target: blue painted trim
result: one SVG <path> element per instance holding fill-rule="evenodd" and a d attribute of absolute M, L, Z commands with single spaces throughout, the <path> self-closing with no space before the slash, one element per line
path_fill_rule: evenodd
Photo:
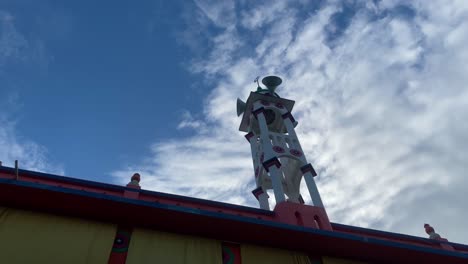
<path fill-rule="evenodd" d="M 184 201 L 198 203 L 207 205 L 212 206 L 222 207 L 232 209 L 246 211 L 253 213 L 267 215 L 272 216 L 276 214 L 272 211 L 265 210 L 246 206 L 231 204 L 220 202 L 209 200 L 197 198 L 178 195 L 145 190 L 140 190 L 140 193 L 148 194 L 161 197 L 180 200 L 180 201 Z"/>
<path fill-rule="evenodd" d="M 94 198 L 130 204 L 174 211 L 183 213 L 200 215 L 208 217 L 261 225 L 281 229 L 331 237 L 368 243 L 417 251 L 434 254 L 457 257 L 468 260 L 468 254 L 413 245 L 367 237 L 324 230 L 301 227 L 270 221 L 247 217 L 203 210 L 179 206 L 163 204 L 120 197 L 72 189 L 29 182 L 18 181 L 11 179 L 0 179 L 0 184 L 13 185 L 24 187 L 34 188 L 57 192 Z"/>
<path fill-rule="evenodd" d="M 399 233 L 395 233 L 386 231 L 379 230 L 367 228 L 352 226 L 336 223 L 331 223 L 332 227 L 340 227 L 343 229 L 348 229 L 363 233 L 370 234 L 380 235 L 388 237 L 399 238 L 427 244 L 432 245 L 439 245 L 442 243 L 449 244 L 459 249 L 468 250 L 468 245 L 461 244 L 448 241 L 449 242 L 433 240 L 428 238 L 413 236 Z"/>
<path fill-rule="evenodd" d="M 58 181 L 66 183 L 71 183 L 78 184 L 91 187 L 99 188 L 103 188 L 108 190 L 119 191 L 123 193 L 126 190 L 154 196 L 156 200 L 158 197 L 165 198 L 174 199 L 178 200 L 182 202 L 186 201 L 187 202 L 199 203 L 204 205 L 222 207 L 236 210 L 240 210 L 253 213 L 267 215 L 271 216 L 274 215 L 274 212 L 246 206 L 237 205 L 214 201 L 203 199 L 184 196 L 153 191 L 130 188 L 122 186 L 80 179 L 44 173 L 25 170 L 19 170 L 20 179 L 21 181 L 21 175 L 25 175 L 34 177 L 41 178 Z M 0 167 L 0 172 L 15 174 L 15 169 L 7 167 Z"/>
<path fill-rule="evenodd" d="M 417 237 L 399 233 L 396 233 L 385 231 L 360 227 L 352 226 L 336 223 L 331 223 L 332 227 L 338 227 L 340 228 L 353 230 L 359 232 L 370 234 L 379 235 L 390 237 L 405 239 L 409 239 L 414 241 L 423 242 L 429 242 L 426 244 L 439 244 L 433 240 L 428 239 L 421 237 Z"/>

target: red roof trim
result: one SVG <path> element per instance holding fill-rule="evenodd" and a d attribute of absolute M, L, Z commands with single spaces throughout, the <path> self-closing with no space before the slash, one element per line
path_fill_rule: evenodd
<path fill-rule="evenodd" d="M 128 188 L 123 186 L 98 182 L 50 174 L 20 169 L 19 171 L 20 179 L 25 181 L 55 185 L 60 187 L 60 183 L 66 183 L 74 185 L 78 189 L 88 190 L 85 187 L 96 188 L 100 189 L 102 194 L 107 190 L 123 194 L 125 190 L 160 198 L 166 198 L 183 202 L 195 203 L 215 207 L 219 207 L 262 215 L 269 216 L 275 215 L 272 211 L 264 210 L 241 205 L 237 205 L 220 202 L 204 199 L 184 196 L 141 189 Z M 5 178 L 9 178 L 13 179 L 15 174 L 15 168 L 4 167 L 0 166 L 0 175 L 0 179 Z M 34 178 L 40 181 L 36 181 L 30 180 L 29 178 Z M 45 179 L 51 182 L 41 182 Z M 3 176 L 1 173 L 6 173 Z"/>

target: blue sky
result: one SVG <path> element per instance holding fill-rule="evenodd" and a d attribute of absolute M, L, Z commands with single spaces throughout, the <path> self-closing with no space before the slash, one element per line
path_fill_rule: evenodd
<path fill-rule="evenodd" d="M 468 58 L 468 4 L 464 1 L 306 1 L 140 1 L 136 4 L 122 1 L 18 1 L 0 0 L 0 159 L 9 167 L 18 158 L 23 168 L 124 185 L 133 172 L 141 172 L 143 188 L 252 206 L 258 206 L 250 192 L 254 187 L 249 147 L 238 127 L 240 120 L 235 113 L 236 98 L 246 99 L 250 90 L 255 90 L 254 77 L 275 74 L 283 77 L 283 86 L 277 91 L 281 96 L 296 100 L 294 115 L 299 122 L 297 130 L 307 157 L 319 171 L 318 186 L 331 221 L 423 236 L 423 223 L 428 222 L 451 241 L 467 243 L 465 222 L 468 206 L 463 202 L 468 184 L 465 174 L 468 168 L 468 127 L 465 120 L 468 115 L 468 73 L 466 69 Z"/>
<path fill-rule="evenodd" d="M 185 69 L 193 54 L 176 38 L 186 21 L 172 18 L 184 7 L 179 3 L 156 3 L 149 1 L 136 6 L 123 2 L 117 3 L 88 1 L 64 4 L 24 1 L 3 4 L 12 21 L 4 22 L 2 32 L 16 47 L 18 53 L 6 57 L 7 64 L 3 66 L 1 83 L 3 101 L 13 98 L 8 108 L 17 108 L 9 117 L 18 121 L 16 128 L 21 136 L 30 139 L 47 148 L 49 159 L 63 168 L 67 175 L 109 181 L 105 175 L 123 163 L 135 163 L 148 152 L 148 142 L 159 141 L 172 136 L 185 136 L 186 132 L 175 129 L 185 111 L 200 111 L 204 92 L 208 92 L 207 88 L 199 84 L 201 80 Z"/>

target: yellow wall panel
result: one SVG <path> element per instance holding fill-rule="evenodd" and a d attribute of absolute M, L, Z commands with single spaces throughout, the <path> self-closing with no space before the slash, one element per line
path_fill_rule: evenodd
<path fill-rule="evenodd" d="M 10 208 L 0 207 L 0 262 L 11 264 L 42 263 L 54 264 L 59 263 L 82 264 L 107 263 L 111 251 L 116 230 L 114 225 L 74 218 L 64 217 L 15 209 Z"/>
<path fill-rule="evenodd" d="M 310 264 L 308 256 L 304 254 L 296 252 L 279 249 L 263 247 L 256 246 L 250 245 L 241 245 L 241 252 L 242 264 Z"/>
<path fill-rule="evenodd" d="M 222 264 L 222 249 L 219 241 L 190 236 L 186 236 L 150 230 L 140 229 L 135 229 L 132 234 L 127 257 L 127 264 L 148 264 L 157 263 L 184 264 L 188 263 L 193 264 Z"/>

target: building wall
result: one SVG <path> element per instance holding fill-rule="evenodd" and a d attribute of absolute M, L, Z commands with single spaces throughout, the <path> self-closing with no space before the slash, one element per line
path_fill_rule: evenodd
<path fill-rule="evenodd" d="M 364 263 L 329 257 L 310 257 L 304 253 L 281 249 L 248 244 L 239 244 L 191 236 L 174 234 L 165 232 L 143 229 L 135 229 L 132 235 L 128 251 L 127 263 L 133 264 L 140 263 L 162 263 L 185 264 L 185 263 L 204 264 L 364 264 Z"/>
<path fill-rule="evenodd" d="M 220 241 L 191 236 L 180 235 L 169 233 L 145 229 L 135 229 L 132 234 L 128 251 L 128 254 L 126 263 L 131 264 L 169 263 L 176 264 L 190 263 L 197 264 L 222 264 L 222 250 Z"/>
<path fill-rule="evenodd" d="M 244 244 L 240 246 L 241 254 L 242 264 L 283 264 L 281 263 L 290 264 L 308 264 L 310 263 L 309 259 L 307 255 L 303 253 L 280 249 L 265 247 L 258 246 L 254 245 Z"/>
<path fill-rule="evenodd" d="M 0 263 L 16 264 L 35 263 L 69 263 L 73 264 L 96 263 L 107 263 L 115 235 L 116 228 L 115 225 L 67 217 L 58 216 L 47 214 L 14 209 L 5 207 L 0 207 Z"/>
<path fill-rule="evenodd" d="M 281 249 L 248 244 L 240 244 L 193 236 L 183 235 L 146 229 L 135 228 L 129 231 L 123 237 L 119 229 L 114 225 L 77 218 L 60 216 L 5 207 L 0 207 L 0 263 L 18 264 L 27 263 L 70 263 L 74 264 L 115 263 L 143 264 L 147 263 L 196 264 L 357 264 L 362 263 L 327 257 L 310 257 L 304 253 Z M 123 242 L 124 247 L 118 247 L 117 241 L 128 240 Z M 112 258 L 113 253 L 116 258 Z"/>

